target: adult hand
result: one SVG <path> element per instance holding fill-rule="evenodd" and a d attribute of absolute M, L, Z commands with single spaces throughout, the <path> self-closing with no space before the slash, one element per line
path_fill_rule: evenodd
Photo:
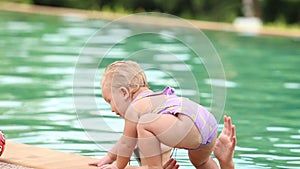
<path fill-rule="evenodd" d="M 180 165 L 176 164 L 176 160 L 172 158 L 170 158 L 163 166 L 164 169 L 177 169 L 180 167 L 178 166 Z"/>
<path fill-rule="evenodd" d="M 231 118 L 226 116 L 224 116 L 224 127 L 217 141 L 213 152 L 216 158 L 219 160 L 221 168 L 224 169 L 233 169 L 234 167 L 233 159 L 234 151 L 236 144 L 237 141 L 236 136 L 235 127 L 236 126 L 232 125 Z"/>

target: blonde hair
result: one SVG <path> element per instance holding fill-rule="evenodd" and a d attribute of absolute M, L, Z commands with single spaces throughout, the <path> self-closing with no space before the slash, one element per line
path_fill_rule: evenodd
<path fill-rule="evenodd" d="M 130 92 L 132 96 L 140 87 L 145 87 L 149 88 L 148 82 L 147 81 L 146 76 L 143 70 L 139 65 L 139 64 L 133 61 L 116 61 L 112 63 L 105 69 L 101 83 L 102 86 L 105 83 L 103 82 L 108 80 L 108 77 L 111 81 L 111 87 L 115 88 L 124 87 L 126 87 Z"/>

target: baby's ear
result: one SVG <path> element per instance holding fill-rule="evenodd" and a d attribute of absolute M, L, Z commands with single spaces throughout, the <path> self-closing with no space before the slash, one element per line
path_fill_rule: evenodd
<path fill-rule="evenodd" d="M 129 98 L 130 94 L 128 89 L 125 87 L 120 87 L 119 90 L 121 92 L 122 96 L 124 96 L 126 99 Z"/>

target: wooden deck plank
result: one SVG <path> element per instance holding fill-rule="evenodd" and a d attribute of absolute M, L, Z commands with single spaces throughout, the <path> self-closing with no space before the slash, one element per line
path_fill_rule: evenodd
<path fill-rule="evenodd" d="M 97 167 L 88 166 L 88 162 L 95 161 L 95 158 L 87 157 L 69 153 L 52 150 L 24 144 L 7 141 L 5 150 L 1 157 L 0 156 L 0 161 L 7 163 L 15 164 L 23 166 L 28 167 L 39 169 L 75 169 L 73 168 L 80 169 L 94 169 Z"/>
<path fill-rule="evenodd" d="M 0 168 L 3 169 L 32 169 L 34 168 L 30 168 L 18 165 L 9 163 L 1 162 L 0 160 Z"/>
<path fill-rule="evenodd" d="M 97 167 L 92 166 L 88 166 L 88 163 L 96 161 L 98 159 L 80 155 L 53 150 L 25 144 L 8 141 L 6 139 L 6 144 L 4 152 L 0 158 L 0 161 L 2 162 L 2 166 L 9 165 L 6 167 L 14 167 L 12 169 L 26 169 L 26 167 L 37 169 L 97 169 Z M 136 169 L 138 166 L 127 166 L 126 169 Z M 165 161 L 169 159 L 167 154 L 163 157 Z M 1 163 L 0 168 L 1 168 Z"/>

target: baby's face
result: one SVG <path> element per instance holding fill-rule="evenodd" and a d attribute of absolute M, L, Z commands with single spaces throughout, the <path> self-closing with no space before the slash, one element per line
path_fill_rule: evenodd
<path fill-rule="evenodd" d="M 129 105 L 129 102 L 124 97 L 122 93 L 119 89 L 115 88 L 112 88 L 110 84 L 106 83 L 105 82 L 102 86 L 102 96 L 106 102 L 110 104 L 112 111 L 116 113 L 116 115 L 118 115 L 122 117 L 124 117 L 124 115 Z"/>

